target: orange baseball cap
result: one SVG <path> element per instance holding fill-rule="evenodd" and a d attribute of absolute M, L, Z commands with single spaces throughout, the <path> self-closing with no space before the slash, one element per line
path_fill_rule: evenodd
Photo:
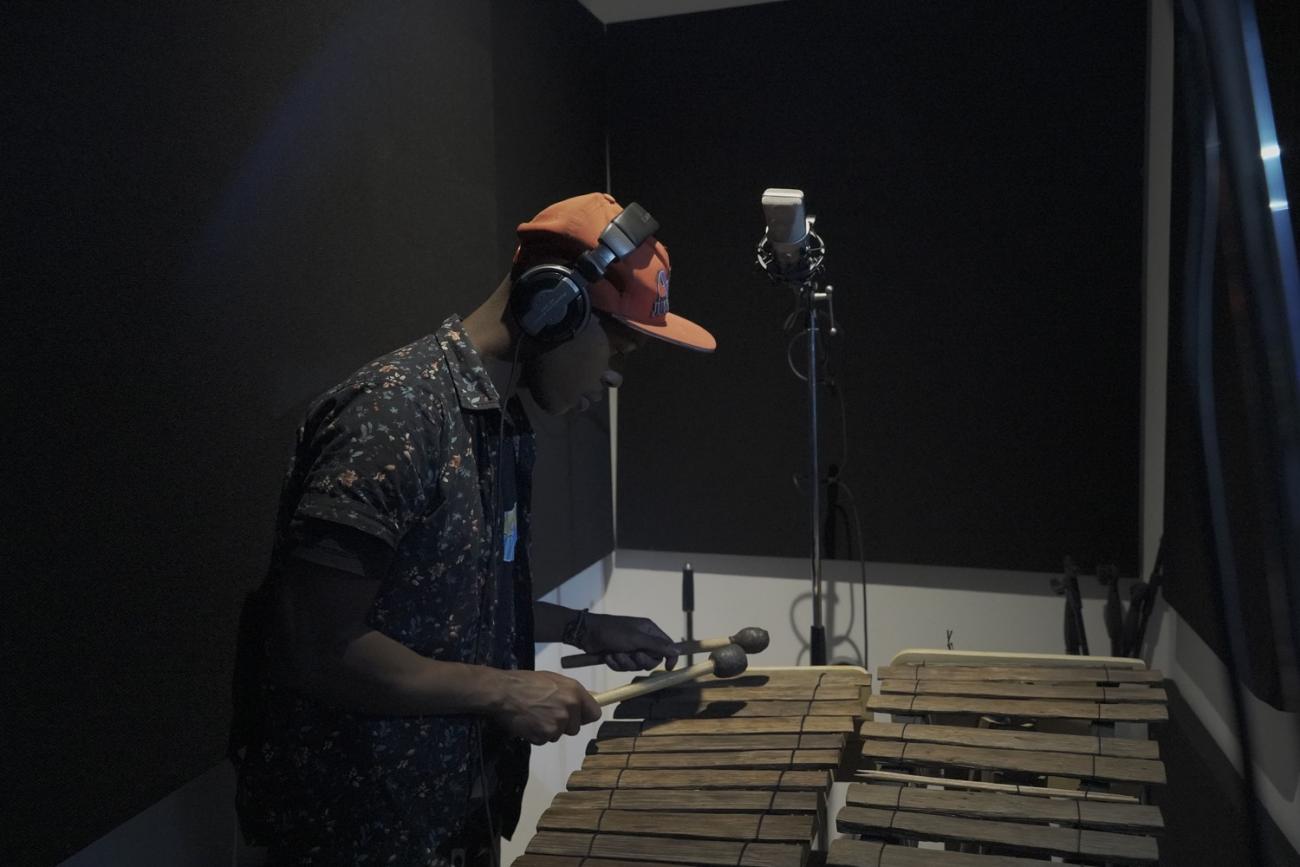
<path fill-rule="evenodd" d="M 653 235 L 625 258 L 610 265 L 603 279 L 588 287 L 592 307 L 610 315 L 632 329 L 667 342 L 699 351 L 710 352 L 716 350 L 716 340 L 706 329 L 669 311 L 670 264 L 667 249 Z M 571 259 L 596 247 L 601 231 L 624 210 L 615 199 L 604 193 L 590 193 L 551 204 L 529 221 L 517 226 L 519 245 L 513 261 L 519 271 L 542 258 L 557 256 Z"/>

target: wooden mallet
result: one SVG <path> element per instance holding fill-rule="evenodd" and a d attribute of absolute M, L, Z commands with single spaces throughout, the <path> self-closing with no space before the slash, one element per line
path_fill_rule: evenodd
<path fill-rule="evenodd" d="M 728 678 L 740 675 L 747 669 L 747 655 L 743 648 L 735 644 L 729 644 L 711 651 L 707 660 L 677 671 L 656 673 L 642 680 L 626 684 L 594 695 L 597 704 L 602 706 L 639 697 L 667 688 L 689 682 L 710 674 L 720 678 Z"/>
<path fill-rule="evenodd" d="M 747 655 L 761 652 L 767 648 L 770 640 L 768 632 L 762 628 L 750 626 L 742 629 L 730 637 L 705 639 L 673 644 L 672 649 L 679 655 L 716 650 L 733 644 L 738 645 Z M 561 668 L 566 669 L 588 666 L 601 663 L 607 654 L 598 654 L 585 653 L 566 656 L 561 659 Z"/>

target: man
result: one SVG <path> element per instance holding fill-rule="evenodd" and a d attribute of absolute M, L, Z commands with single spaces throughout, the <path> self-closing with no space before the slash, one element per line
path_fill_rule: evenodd
<path fill-rule="evenodd" d="M 533 669 L 533 641 L 566 641 L 623 670 L 675 664 L 670 638 L 648 619 L 594 614 L 533 602 L 527 554 L 533 437 L 513 389 L 517 377 L 544 411 L 557 414 L 585 404 L 621 381 L 622 360 L 651 336 L 707 352 L 716 344 L 705 330 L 668 312 L 669 261 L 648 214 L 634 205 L 624 211 L 610 196 L 591 194 L 554 204 L 518 229 L 520 244 L 511 273 L 464 322 L 452 315 L 437 332 L 372 362 L 317 399 L 309 409 L 282 494 L 272 569 L 264 586 L 246 608 L 230 754 L 239 770 L 238 809 L 249 841 L 269 847 L 273 863 L 435 865 L 490 862 L 498 835 L 513 832 L 527 772 L 528 745 L 553 741 L 601 715 L 589 692 L 571 678 Z"/>

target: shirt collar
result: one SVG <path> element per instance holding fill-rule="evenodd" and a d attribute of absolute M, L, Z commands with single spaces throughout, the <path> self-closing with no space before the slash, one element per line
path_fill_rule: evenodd
<path fill-rule="evenodd" d="M 453 314 L 445 320 L 436 333 L 435 337 L 444 355 L 461 407 L 470 410 L 498 409 L 500 404 L 498 393 L 476 349 L 471 342 L 459 317 Z"/>

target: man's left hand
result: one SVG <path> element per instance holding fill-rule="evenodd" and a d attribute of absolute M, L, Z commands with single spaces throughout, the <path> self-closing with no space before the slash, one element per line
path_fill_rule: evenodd
<path fill-rule="evenodd" d="M 645 670 L 654 669 L 662 660 L 669 671 L 675 666 L 678 656 L 672 645 L 672 639 L 649 618 L 612 615 L 588 614 L 586 622 L 586 633 L 581 646 L 585 652 L 603 655 L 606 666 L 617 671 Z"/>

